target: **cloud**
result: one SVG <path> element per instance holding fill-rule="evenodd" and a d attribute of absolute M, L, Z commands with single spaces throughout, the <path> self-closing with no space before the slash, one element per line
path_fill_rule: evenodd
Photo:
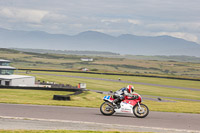
<path fill-rule="evenodd" d="M 154 36 L 157 35 L 168 35 L 198 42 L 200 41 L 200 16 L 199 14 L 200 10 L 199 6 L 200 2 L 199 0 L 169 0 L 165 1 L 159 0 L 89 0 L 56 0 L 19 0 L 15 1 L 11 0 L 0 0 L 0 26 L 6 28 L 18 30 L 43 30 L 47 32 L 54 33 L 72 34 L 76 34 L 83 31 L 92 30 L 100 31 L 109 34 L 117 36 L 121 34 L 150 35 Z"/>
<path fill-rule="evenodd" d="M 129 23 L 137 25 L 141 24 L 143 23 L 139 20 L 128 19 L 128 21 Z"/>
<path fill-rule="evenodd" d="M 46 11 L 40 10 L 26 9 L 18 8 L 6 7 L 2 7 L 4 8 L 0 8 L 0 16 L 6 18 L 4 19 L 8 19 L 11 22 L 25 22 L 36 23 L 40 23 L 43 17 L 47 14 L 49 13 Z"/>
<path fill-rule="evenodd" d="M 167 35 L 172 36 L 177 38 L 181 38 L 189 41 L 198 42 L 199 41 L 197 36 L 193 34 L 181 32 L 157 32 L 159 33 L 154 34 L 158 36 L 163 35 Z"/>
<path fill-rule="evenodd" d="M 157 31 L 155 30 L 159 31 L 161 30 L 164 31 L 181 31 L 196 32 L 200 32 L 200 22 L 159 22 L 155 23 L 150 23 L 145 25 L 146 28 L 152 31 Z"/>
<path fill-rule="evenodd" d="M 199 40 L 200 34 L 200 23 L 198 22 L 155 22 L 157 23 L 148 22 L 147 24 L 147 22 L 141 26 L 139 26 L 140 30 L 136 31 L 136 34 L 145 35 L 156 36 L 163 35 L 167 35 L 175 37 L 184 39 L 186 40 L 195 42 L 200 43 L 200 38 Z M 141 32 L 138 32 L 139 31 Z"/>
<path fill-rule="evenodd" d="M 118 23 L 122 21 L 122 19 L 110 19 L 106 18 L 108 19 L 102 19 L 101 22 L 105 22 L 108 23 L 106 22 L 114 23 Z"/>
<path fill-rule="evenodd" d="M 70 19 L 65 15 L 64 14 L 60 14 L 48 12 L 48 13 L 43 16 L 41 20 L 45 23 L 45 22 L 50 23 L 50 22 L 54 23 L 57 22 L 61 22 L 61 23 L 66 21 Z"/>
<path fill-rule="evenodd" d="M 107 18 L 106 19 L 102 19 L 101 22 L 103 22 L 108 23 L 106 22 L 115 23 L 123 23 L 127 22 L 133 24 L 141 24 L 143 23 L 139 20 L 133 19 L 119 18 L 109 18 L 111 19 Z"/>

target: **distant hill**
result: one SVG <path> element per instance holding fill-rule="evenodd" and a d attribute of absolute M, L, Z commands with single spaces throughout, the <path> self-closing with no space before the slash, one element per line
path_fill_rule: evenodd
<path fill-rule="evenodd" d="M 9 30 L 0 28 L 0 47 L 5 48 L 12 48 L 10 47 L 19 48 L 25 48 L 42 49 L 61 50 L 96 51 L 104 51 L 123 54 L 142 55 L 179 55 L 196 56 L 200 57 L 200 45 L 194 42 L 187 41 L 182 39 L 168 36 L 159 36 L 155 37 L 145 36 L 137 36 L 129 34 L 124 34 L 117 37 L 111 36 L 103 33 L 92 31 L 87 31 L 73 36 L 61 34 L 51 34 L 41 31 L 23 31 Z"/>
<path fill-rule="evenodd" d="M 30 49 L 18 48 L 14 48 L 10 49 L 0 48 L 0 52 L 3 51 L 3 52 L 16 53 L 23 53 L 32 55 L 39 53 L 39 54 L 48 55 L 57 54 L 74 55 L 83 55 L 91 57 L 97 57 L 95 56 L 102 57 L 114 58 L 129 59 L 146 60 L 157 61 L 161 61 L 178 62 L 191 62 L 200 63 L 200 57 L 190 56 L 184 56 L 186 55 L 178 56 L 153 56 L 135 55 L 121 55 L 116 53 L 108 52 L 90 51 L 78 51 L 62 50 L 58 50 L 40 49 Z"/>
<path fill-rule="evenodd" d="M 42 49 L 33 49 L 17 48 L 13 48 L 11 49 L 24 52 L 37 53 L 45 54 L 47 53 L 56 54 L 60 54 L 75 55 L 90 55 L 94 56 L 92 55 L 101 56 L 117 56 L 121 54 L 109 52 L 105 52 L 101 51 L 103 52 L 97 51 L 79 51 L 75 50 L 77 51 L 73 50 L 75 51 L 69 50 L 58 50 Z"/>

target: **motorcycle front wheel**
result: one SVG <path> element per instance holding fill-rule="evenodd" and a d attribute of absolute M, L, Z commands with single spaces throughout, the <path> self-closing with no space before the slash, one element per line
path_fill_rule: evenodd
<path fill-rule="evenodd" d="M 114 112 L 114 108 L 112 104 L 113 103 L 105 102 L 101 104 L 103 105 L 100 106 L 100 112 L 104 115 L 112 115 L 115 111 Z"/>
<path fill-rule="evenodd" d="M 144 104 L 140 104 L 140 108 L 137 104 L 133 109 L 133 112 L 136 117 L 140 118 L 144 118 L 149 114 L 149 110 L 147 106 Z"/>

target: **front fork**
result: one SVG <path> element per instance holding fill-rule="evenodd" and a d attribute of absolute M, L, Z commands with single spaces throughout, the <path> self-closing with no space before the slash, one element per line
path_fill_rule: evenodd
<path fill-rule="evenodd" d="M 140 111 L 141 107 L 139 101 L 137 104 L 138 104 L 139 108 Z"/>
<path fill-rule="evenodd" d="M 138 105 L 138 113 L 142 114 L 143 112 L 144 114 L 144 108 L 141 107 L 139 102 L 137 103 Z"/>

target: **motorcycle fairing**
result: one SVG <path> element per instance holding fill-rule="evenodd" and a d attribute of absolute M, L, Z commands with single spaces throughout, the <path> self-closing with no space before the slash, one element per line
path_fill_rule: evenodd
<path fill-rule="evenodd" d="M 115 112 L 118 113 L 131 113 L 132 115 L 133 111 L 133 105 L 130 104 L 125 102 L 121 102 L 120 104 L 120 108 L 119 109 L 115 109 Z"/>
<path fill-rule="evenodd" d="M 112 96 L 104 96 L 103 100 L 106 101 L 112 102 L 114 99 L 113 100 Z"/>

